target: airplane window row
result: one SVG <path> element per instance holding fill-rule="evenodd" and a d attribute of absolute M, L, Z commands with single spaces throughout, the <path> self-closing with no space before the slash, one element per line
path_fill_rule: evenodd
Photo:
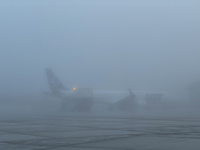
<path fill-rule="evenodd" d="M 102 93 L 104 94 L 94 94 L 96 95 L 100 95 L 98 96 L 103 95 L 129 95 L 127 94 L 108 94 Z"/>

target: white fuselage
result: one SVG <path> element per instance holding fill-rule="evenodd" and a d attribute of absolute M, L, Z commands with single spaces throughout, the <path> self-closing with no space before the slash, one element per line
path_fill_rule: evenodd
<path fill-rule="evenodd" d="M 78 98 L 92 98 L 95 103 L 109 104 L 114 103 L 129 96 L 131 96 L 130 95 L 129 91 L 113 91 L 101 90 L 83 89 L 77 89 L 75 90 L 67 90 L 59 92 L 61 93 L 60 99 L 61 98 L 65 99 Z M 166 92 L 133 92 L 133 93 L 136 97 L 137 102 L 142 105 L 145 104 L 148 99 L 159 98 L 159 99 L 167 94 Z"/>

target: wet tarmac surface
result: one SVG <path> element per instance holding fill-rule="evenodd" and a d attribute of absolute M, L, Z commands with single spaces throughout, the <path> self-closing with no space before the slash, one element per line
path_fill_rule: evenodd
<path fill-rule="evenodd" d="M 184 149 L 196 150 L 200 149 L 200 119 L 196 118 L 184 118 L 150 117 L 146 118 L 146 117 L 100 116 L 89 115 L 55 116 L 24 116 L 21 115 L 17 116 L 0 116 L 0 149 L 31 150 L 31 149 L 38 150 L 43 150 L 47 149 L 54 150 L 111 150 L 115 149 L 118 150 L 139 150 L 143 149 L 148 150 L 160 150 L 179 149 L 186 150 Z"/>

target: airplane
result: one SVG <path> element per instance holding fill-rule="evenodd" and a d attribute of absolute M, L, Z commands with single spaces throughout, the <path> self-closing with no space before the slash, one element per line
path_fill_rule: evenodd
<path fill-rule="evenodd" d="M 126 91 L 116 91 L 98 90 L 94 90 L 90 88 L 77 88 L 69 89 L 64 86 L 50 68 L 46 68 L 45 70 L 49 87 L 50 88 L 50 92 L 45 92 L 44 94 L 64 100 L 62 105 L 61 108 L 63 110 L 67 108 L 72 110 L 75 111 L 90 111 L 94 103 L 95 104 L 104 104 L 109 105 L 109 109 L 111 110 L 130 111 L 135 111 L 135 110 L 138 106 L 138 104 L 146 104 L 147 101 L 155 101 L 157 102 L 163 97 L 164 93 L 162 92 L 134 92 L 134 93 L 129 89 Z"/>

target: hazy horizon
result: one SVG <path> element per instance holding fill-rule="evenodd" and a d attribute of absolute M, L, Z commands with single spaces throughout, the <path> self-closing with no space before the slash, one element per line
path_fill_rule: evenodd
<path fill-rule="evenodd" d="M 23 93 L 40 92 L 48 89 L 44 71 L 45 68 L 51 68 L 57 75 L 66 87 L 70 88 L 75 87 L 90 87 L 94 89 L 104 89 L 125 90 L 130 88 L 134 91 L 167 91 L 171 92 L 182 89 L 187 85 L 193 82 L 200 80 L 200 73 L 199 66 L 200 62 L 199 55 L 200 22 L 199 17 L 200 11 L 198 7 L 200 2 L 196 1 L 168 1 L 165 0 L 161 1 L 0 1 L 0 12 L 1 19 L 0 26 L 0 62 L 1 66 L 0 93 Z"/>

